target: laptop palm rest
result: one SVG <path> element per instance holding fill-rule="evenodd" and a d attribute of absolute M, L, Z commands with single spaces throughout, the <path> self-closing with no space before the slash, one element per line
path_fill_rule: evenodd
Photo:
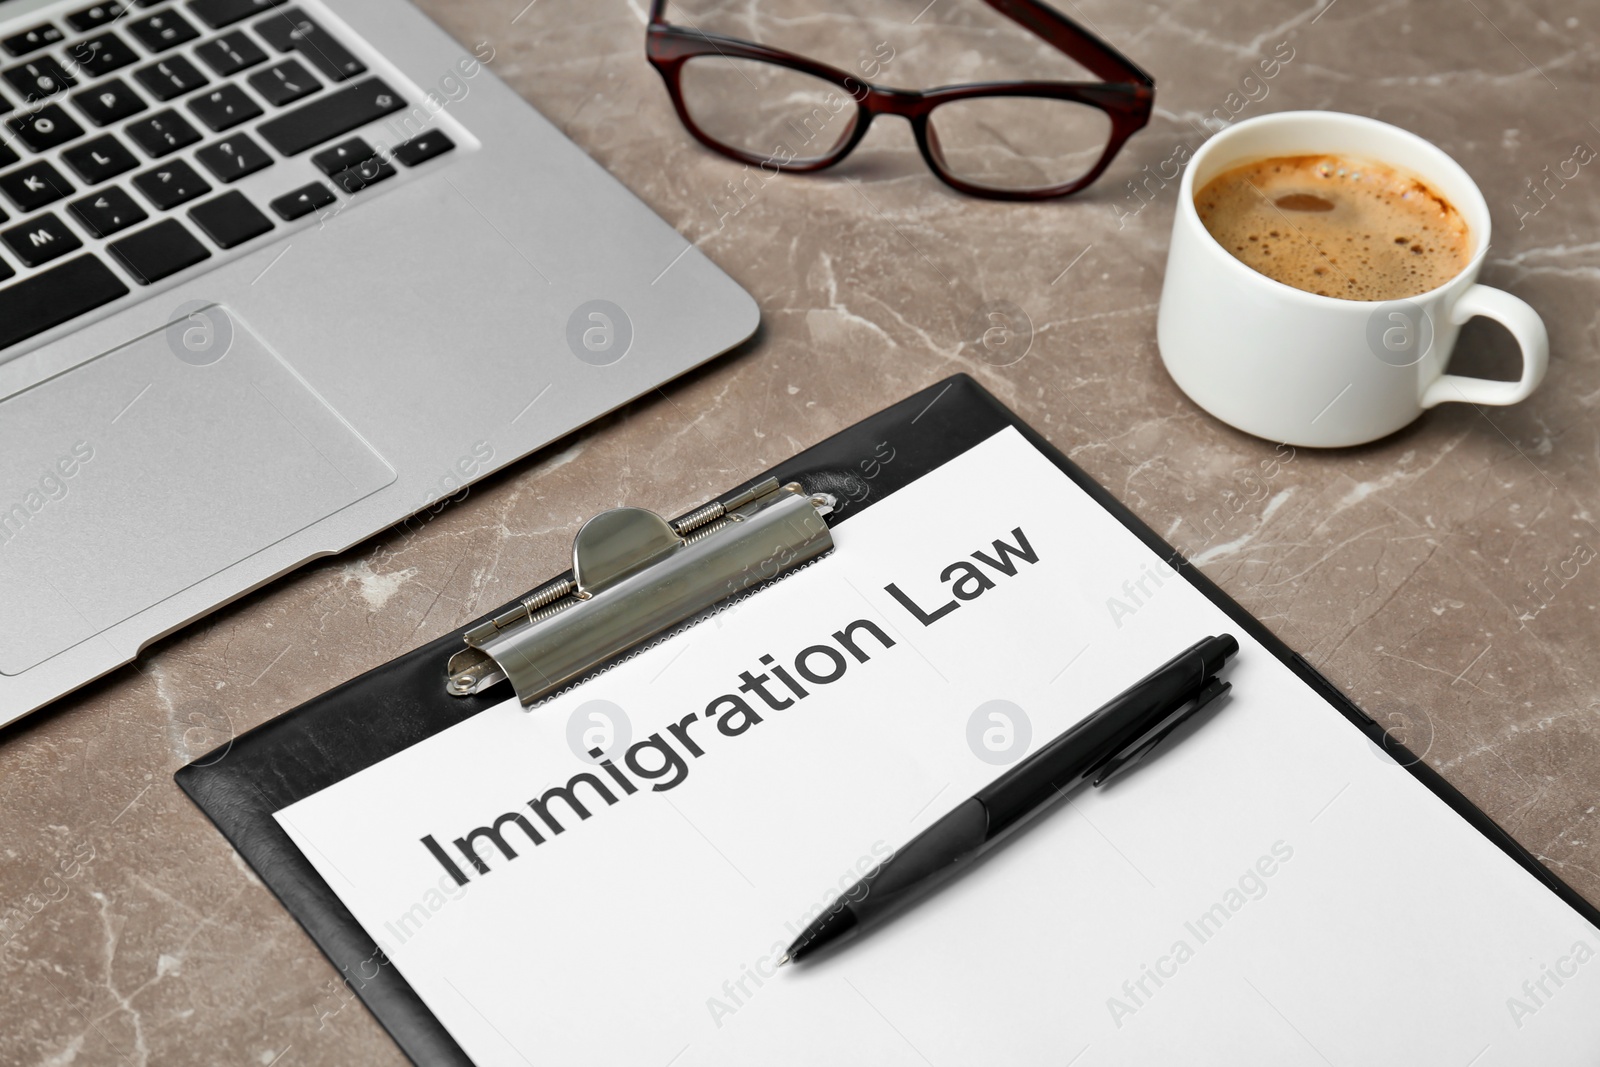
<path fill-rule="evenodd" d="M 238 317 L 213 304 L 0 403 L 0 674 L 18 674 L 392 483 L 394 470 Z"/>

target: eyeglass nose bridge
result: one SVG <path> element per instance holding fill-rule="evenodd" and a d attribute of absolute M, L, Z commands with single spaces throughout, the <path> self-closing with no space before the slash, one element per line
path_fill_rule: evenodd
<path fill-rule="evenodd" d="M 851 83 L 847 88 L 860 106 L 871 115 L 888 115 L 904 117 L 916 124 L 927 112 L 926 95 L 920 92 L 876 85 L 851 79 Z"/>
<path fill-rule="evenodd" d="M 869 84 L 850 77 L 846 87 L 856 101 L 862 120 L 850 141 L 846 153 L 862 140 L 873 118 L 880 115 L 903 117 L 909 121 L 920 154 L 933 173 L 947 183 L 951 181 L 937 137 L 928 118 L 936 102 L 925 92 Z"/>

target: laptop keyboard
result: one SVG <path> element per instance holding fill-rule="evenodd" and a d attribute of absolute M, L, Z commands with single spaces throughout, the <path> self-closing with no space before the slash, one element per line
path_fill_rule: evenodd
<path fill-rule="evenodd" d="M 433 127 L 390 146 L 365 128 L 413 106 L 371 67 L 372 51 L 329 30 L 310 3 L 281 0 L 132 0 L 82 6 L 81 0 L 36 11 L 25 28 L 0 35 L 0 357 L 23 342 L 187 271 L 207 269 L 300 221 L 341 211 L 349 199 L 454 150 L 455 142 Z M 413 123 L 391 120 L 390 128 L 409 132 Z M 264 171 L 243 190 L 230 185 Z"/>

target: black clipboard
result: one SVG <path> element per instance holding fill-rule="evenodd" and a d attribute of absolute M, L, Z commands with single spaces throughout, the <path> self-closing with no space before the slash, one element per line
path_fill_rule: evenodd
<path fill-rule="evenodd" d="M 472 1066 L 472 1062 L 280 827 L 274 813 L 508 698 L 508 686 L 461 698 L 445 691 L 445 662 L 462 648 L 466 632 L 516 607 L 515 600 L 468 627 L 464 626 L 275 718 L 177 772 L 177 783 L 216 825 L 340 971 L 346 982 L 414 1063 Z M 798 483 L 807 493 L 830 493 L 843 503 L 829 524 L 847 519 L 1006 428 L 1013 427 L 1090 496 L 1296 674 L 1353 725 L 1390 754 L 1436 796 L 1589 922 L 1600 927 L 1600 910 L 1576 893 L 1430 767 L 1411 754 L 1306 662 L 1186 560 L 1111 494 L 971 378 L 959 373 L 830 437 L 718 498 L 727 501 L 768 478 Z M 872 480 L 864 480 L 862 467 L 885 441 L 893 445 L 895 462 L 871 468 Z"/>

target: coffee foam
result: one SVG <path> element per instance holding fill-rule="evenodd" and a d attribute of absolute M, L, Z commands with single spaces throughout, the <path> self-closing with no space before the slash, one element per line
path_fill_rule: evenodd
<path fill-rule="evenodd" d="M 1235 257 L 1263 275 L 1310 293 L 1359 301 L 1381 301 L 1413 297 L 1432 290 L 1463 271 L 1470 259 L 1470 240 L 1465 221 L 1455 207 L 1416 176 L 1385 164 L 1330 155 L 1269 158 L 1232 168 L 1209 181 L 1194 198 L 1197 211 L 1209 234 Z"/>

